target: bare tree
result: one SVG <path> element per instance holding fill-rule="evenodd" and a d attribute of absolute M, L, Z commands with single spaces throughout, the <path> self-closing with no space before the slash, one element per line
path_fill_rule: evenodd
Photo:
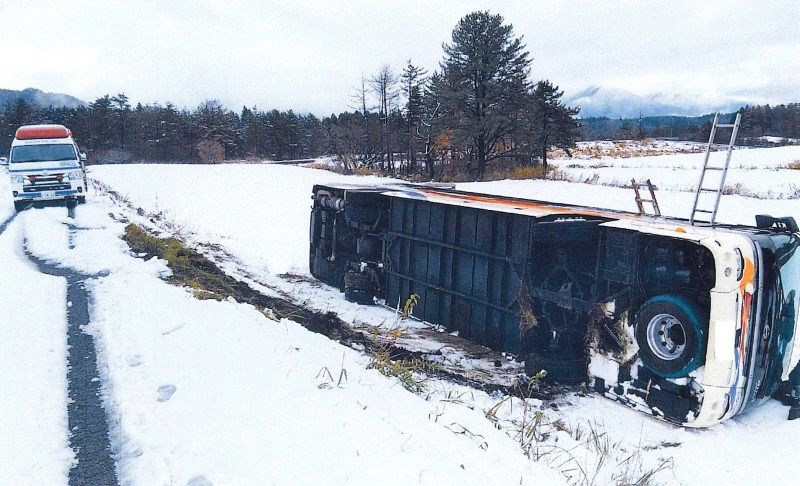
<path fill-rule="evenodd" d="M 375 148 L 374 137 L 372 135 L 371 124 L 372 114 L 370 110 L 371 99 L 370 101 L 371 82 L 362 75 L 360 85 L 354 88 L 354 92 L 351 96 L 351 103 L 350 107 L 356 111 L 360 116 L 360 129 L 355 131 L 359 134 L 359 138 L 353 141 L 352 137 L 353 131 L 348 131 L 347 142 L 339 146 L 346 146 L 351 150 L 348 165 L 356 163 L 352 160 L 354 155 L 359 154 L 361 160 L 367 163 L 371 163 L 375 156 Z M 333 137 L 344 136 L 345 130 L 341 127 L 332 133 Z M 347 123 L 352 123 L 352 119 L 346 117 Z M 381 161 L 381 170 L 385 170 L 382 159 Z"/>
<path fill-rule="evenodd" d="M 418 134 L 423 114 L 423 91 L 427 78 L 427 70 L 414 65 L 409 60 L 401 75 L 402 83 L 402 92 L 405 99 L 404 115 L 405 131 L 405 140 L 407 172 L 415 171 L 417 150 Z"/>
<path fill-rule="evenodd" d="M 389 65 L 383 65 L 378 72 L 370 78 L 369 83 L 370 88 L 376 97 L 378 102 L 377 106 L 379 121 L 379 137 L 380 159 L 382 167 L 387 168 L 383 161 L 388 162 L 388 169 L 394 171 L 394 165 L 393 151 L 391 148 L 391 141 L 389 126 L 390 115 L 397 109 L 397 102 L 399 97 L 399 93 L 397 88 L 398 78 Z"/>

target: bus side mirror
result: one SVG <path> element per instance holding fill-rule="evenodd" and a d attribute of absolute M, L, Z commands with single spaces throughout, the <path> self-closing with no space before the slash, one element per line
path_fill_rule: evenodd
<path fill-rule="evenodd" d="M 87 155 L 85 153 L 81 152 L 79 155 L 81 161 L 84 162 L 87 160 Z"/>
<path fill-rule="evenodd" d="M 0 165 L 4 166 L 8 165 L 8 159 L 5 157 L 0 157 Z"/>

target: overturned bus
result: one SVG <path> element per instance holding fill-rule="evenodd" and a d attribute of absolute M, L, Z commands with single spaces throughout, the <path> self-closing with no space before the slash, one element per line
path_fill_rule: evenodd
<path fill-rule="evenodd" d="M 799 385 L 800 338 L 797 313 L 800 302 L 800 233 L 793 218 L 757 217 L 756 226 L 693 226 L 686 220 L 464 192 L 445 187 L 400 185 L 379 187 L 316 185 L 313 190 L 310 236 L 310 269 L 313 276 L 344 291 L 347 299 L 368 305 L 376 301 L 391 307 L 401 306 L 414 293 L 419 297 L 412 316 L 455 332 L 469 340 L 524 358 L 528 374 L 544 370 L 556 381 L 588 384 L 592 389 L 629 406 L 685 426 L 705 427 L 737 415 L 763 402 L 789 383 Z"/>

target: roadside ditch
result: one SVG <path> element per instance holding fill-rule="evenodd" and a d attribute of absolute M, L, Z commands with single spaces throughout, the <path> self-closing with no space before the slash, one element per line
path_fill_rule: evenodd
<path fill-rule="evenodd" d="M 421 383 L 415 376 L 419 374 L 442 379 L 491 393 L 497 392 L 522 398 L 553 399 L 559 388 L 541 385 L 536 381 L 519 380 L 510 385 L 503 385 L 479 381 L 441 363 L 440 353 L 429 353 L 409 350 L 399 345 L 391 339 L 379 339 L 353 327 L 332 312 L 323 313 L 309 309 L 292 301 L 288 298 L 265 295 L 255 290 L 245 282 L 238 280 L 226 273 L 208 258 L 175 238 L 161 238 L 141 226 L 131 223 L 125 227 L 124 240 L 138 257 L 147 259 L 155 257 L 165 260 L 173 274 L 166 279 L 171 284 L 189 288 L 197 299 L 234 300 L 241 303 L 249 303 L 269 318 L 276 320 L 289 319 L 301 325 L 307 329 L 365 353 L 373 359 L 373 366 L 384 374 L 398 377 L 405 387 L 416 392 L 422 391 Z"/>

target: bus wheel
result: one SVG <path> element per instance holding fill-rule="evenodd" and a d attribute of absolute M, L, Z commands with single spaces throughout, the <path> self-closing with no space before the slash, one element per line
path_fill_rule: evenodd
<path fill-rule="evenodd" d="M 375 288 L 369 275 L 351 271 L 344 273 L 344 295 L 346 300 L 363 305 L 370 305 L 374 303 Z"/>
<path fill-rule="evenodd" d="M 704 362 L 706 345 L 706 330 L 707 326 L 697 305 L 687 298 L 676 295 L 660 295 L 650 299 L 642 305 L 637 313 L 635 335 L 639 350 L 639 357 L 645 366 L 658 375 L 669 378 L 684 377 L 696 369 Z"/>

